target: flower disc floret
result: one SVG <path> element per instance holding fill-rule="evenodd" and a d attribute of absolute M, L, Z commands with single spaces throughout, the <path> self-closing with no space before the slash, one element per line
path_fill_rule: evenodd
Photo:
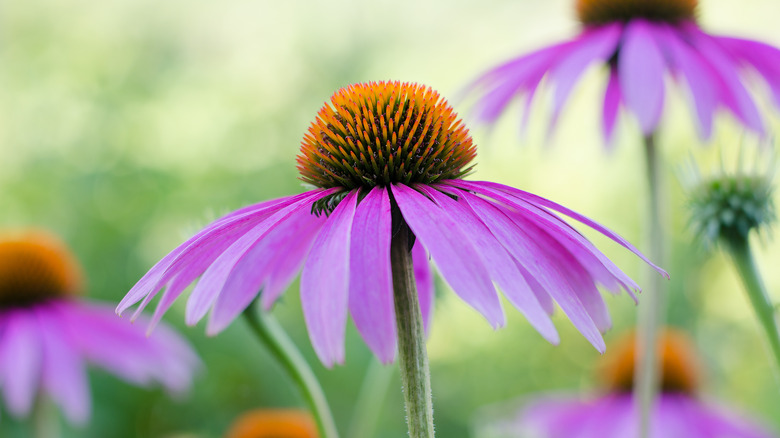
<path fill-rule="evenodd" d="M 641 18 L 656 21 L 675 23 L 683 21 L 694 21 L 698 0 L 578 0 L 576 6 L 577 14 L 580 21 L 587 25 L 599 25 L 614 22 L 626 22 L 632 19 Z"/>
<path fill-rule="evenodd" d="M 467 129 L 452 108 L 436 91 L 422 85 L 394 81 L 357 84 L 339 90 L 331 98 L 330 104 L 324 105 L 304 137 L 297 160 L 302 181 L 321 188 L 339 187 L 346 189 L 382 187 L 397 183 L 409 185 L 416 183 L 431 184 L 444 180 L 461 178 L 470 171 L 469 164 L 477 154 Z"/>
<path fill-rule="evenodd" d="M 43 301 L 50 298 L 60 298 L 74 295 L 80 291 L 82 282 L 80 269 L 72 254 L 61 242 L 45 233 L 29 232 L 0 235 L 0 307 L 18 306 Z"/>
<path fill-rule="evenodd" d="M 761 175 L 725 175 L 701 183 L 691 194 L 692 223 L 695 230 L 705 241 L 713 243 L 720 239 L 731 241 L 737 240 L 744 241 L 752 229 L 759 229 L 775 220 L 775 211 L 772 199 L 772 186 L 769 178 Z"/>

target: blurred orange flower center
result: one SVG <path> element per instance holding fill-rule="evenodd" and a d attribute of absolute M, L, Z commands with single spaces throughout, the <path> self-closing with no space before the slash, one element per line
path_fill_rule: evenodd
<path fill-rule="evenodd" d="M 661 334 L 657 347 L 661 376 L 661 388 L 663 392 L 673 392 L 694 393 L 698 385 L 700 374 L 700 367 L 694 352 L 694 347 L 686 335 L 674 330 L 666 330 Z M 635 362 L 637 353 L 635 338 L 633 332 L 609 348 L 605 358 L 605 362 L 601 369 L 601 379 L 610 390 L 616 392 L 627 392 L 632 390 L 634 381 Z"/>
<path fill-rule="evenodd" d="M 581 22 L 588 25 L 598 25 L 613 22 L 623 22 L 638 18 L 643 18 L 654 21 L 661 21 L 674 23 L 687 20 L 694 20 L 698 0 L 577 0 L 576 5 L 577 15 Z"/>
<path fill-rule="evenodd" d="M 260 409 L 244 413 L 233 423 L 224 438 L 318 438 L 318 433 L 312 417 L 306 412 L 293 409 Z"/>
<path fill-rule="evenodd" d="M 0 235 L 0 307 L 24 305 L 55 297 L 73 296 L 80 291 L 82 282 L 80 267 L 70 252 L 58 239 L 41 232 L 26 232 Z"/>
<path fill-rule="evenodd" d="M 469 164 L 477 154 L 468 131 L 451 107 L 436 91 L 421 85 L 394 81 L 357 84 L 341 89 L 322 108 L 303 139 L 297 162 L 302 181 L 321 188 L 342 187 L 348 190 L 361 187 L 369 188 L 397 183 L 411 184 L 416 183 L 430 184 L 445 179 L 460 178 L 470 170 Z"/>

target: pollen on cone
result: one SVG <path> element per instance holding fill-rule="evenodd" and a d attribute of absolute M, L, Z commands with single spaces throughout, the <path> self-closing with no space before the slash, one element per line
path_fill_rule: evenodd
<path fill-rule="evenodd" d="M 310 414 L 303 411 L 292 409 L 258 409 L 245 413 L 236 419 L 226 434 L 224 438 L 319 438 L 316 426 Z"/>
<path fill-rule="evenodd" d="M 660 362 L 661 380 L 661 387 L 663 392 L 673 392 L 694 393 L 700 380 L 700 368 L 693 343 L 684 333 L 676 330 L 667 329 L 662 332 L 657 344 L 657 351 Z M 631 391 L 633 386 L 637 350 L 636 336 L 633 332 L 626 335 L 610 347 L 600 372 L 601 379 L 607 388 L 615 392 Z"/>
<path fill-rule="evenodd" d="M 0 234 L 0 305 L 24 304 L 49 298 L 75 295 L 82 290 L 83 280 L 81 269 L 70 250 L 57 238 L 45 232 L 36 230 L 8 232 Z"/>
<path fill-rule="evenodd" d="M 627 21 L 634 18 L 643 18 L 656 21 L 677 22 L 684 20 L 693 20 L 699 0 L 577 0 L 576 9 L 578 17 L 583 23 L 595 25 L 618 21 Z"/>

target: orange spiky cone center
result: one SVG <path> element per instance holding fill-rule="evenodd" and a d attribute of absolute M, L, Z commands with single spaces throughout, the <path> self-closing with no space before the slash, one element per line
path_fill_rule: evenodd
<path fill-rule="evenodd" d="M 674 330 L 665 330 L 661 335 L 656 347 L 658 355 L 661 374 L 661 391 L 666 392 L 680 392 L 690 394 L 694 393 L 699 384 L 700 374 L 700 367 L 696 358 L 693 345 L 686 335 Z M 635 337 L 633 332 L 609 348 L 604 364 L 600 370 L 601 380 L 610 391 L 617 392 L 628 392 L 632 390 L 634 381 L 635 362 L 641 351 L 637 352 Z"/>
<path fill-rule="evenodd" d="M 687 20 L 691 21 L 695 20 L 696 10 L 699 0 L 576 0 L 576 9 L 579 20 L 586 25 L 599 25 L 614 22 L 624 22 L 637 18 L 674 23 Z"/>
<path fill-rule="evenodd" d="M 52 298 L 61 298 L 75 295 L 81 291 L 83 281 L 80 267 L 72 254 L 64 244 L 54 237 L 42 232 L 34 231 L 19 232 L 0 235 L 0 307 L 17 306 L 26 305 Z"/>
<path fill-rule="evenodd" d="M 470 171 L 469 163 L 474 159 L 476 152 L 468 131 L 451 107 L 436 91 L 421 85 L 394 81 L 390 82 L 374 82 L 352 85 L 336 92 L 322 108 L 303 139 L 297 161 L 300 178 L 305 182 L 321 188 L 341 187 L 348 190 L 402 183 L 407 184 L 420 183 L 429 184 L 446 179 L 460 178 Z"/>
<path fill-rule="evenodd" d="M 308 413 L 292 409 L 279 409 L 273 410 L 260 409 L 243 414 L 233 423 L 224 438 L 315 438 L 319 437 L 314 421 Z"/>

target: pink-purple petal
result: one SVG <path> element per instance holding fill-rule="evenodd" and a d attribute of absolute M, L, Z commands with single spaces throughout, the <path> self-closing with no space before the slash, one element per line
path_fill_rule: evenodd
<path fill-rule="evenodd" d="M 58 404 L 70 422 L 76 424 L 84 424 L 89 418 L 91 407 L 89 388 L 84 361 L 68 336 L 64 333 L 57 319 L 46 306 L 39 306 L 34 313 L 38 315 L 38 324 L 40 331 L 43 350 L 42 373 L 42 385 L 53 401 Z"/>
<path fill-rule="evenodd" d="M 454 291 L 465 301 L 483 315 L 494 328 L 502 326 L 505 321 L 499 298 L 488 273 L 473 245 L 454 220 L 439 206 L 415 190 L 402 184 L 394 184 L 392 188 L 392 192 L 406 222 L 436 263 L 438 270 Z"/>
<path fill-rule="evenodd" d="M 300 290 L 304 316 L 315 352 L 326 367 L 330 367 L 335 363 L 344 363 L 344 348 L 348 301 L 351 234 L 352 223 L 355 214 L 358 195 L 357 191 L 351 191 L 338 205 L 331 214 L 316 239 L 302 271 Z"/>
<path fill-rule="evenodd" d="M 2 341 L 0 345 L 0 384 L 8 410 L 15 416 L 26 416 L 30 411 L 38 389 L 42 370 L 43 356 L 42 342 L 35 315 L 21 310 L 6 310 L 4 315 L 5 325 Z"/>
<path fill-rule="evenodd" d="M 606 87 L 603 104 L 602 117 L 602 128 L 605 140 L 609 146 L 612 144 L 615 126 L 622 98 L 618 75 L 616 69 L 611 67 Z"/>
<path fill-rule="evenodd" d="M 325 218 L 311 214 L 311 207 L 316 198 L 302 204 L 276 223 L 268 228 L 267 232 L 254 242 L 236 261 L 214 302 L 207 329 L 207 334 L 214 335 L 220 332 L 254 300 L 263 285 L 273 273 L 288 278 L 295 274 L 304 261 L 316 235 L 323 225 Z M 272 301 L 279 294 L 275 291 L 267 298 Z"/>
<path fill-rule="evenodd" d="M 592 29 L 586 30 L 571 48 L 561 58 L 553 68 L 550 74 L 551 82 L 556 85 L 553 101 L 553 119 L 557 117 L 580 76 L 589 65 L 597 61 L 606 61 L 614 54 L 622 33 L 622 24 L 615 23 Z"/>
<path fill-rule="evenodd" d="M 626 27 L 618 59 L 618 72 L 621 87 L 626 104 L 637 117 L 643 134 L 648 135 L 654 132 L 659 122 L 663 107 L 664 99 L 664 82 L 665 62 L 663 56 L 654 39 L 655 25 L 644 20 L 636 19 L 629 22 Z"/>
<path fill-rule="evenodd" d="M 396 327 L 394 305 L 392 271 L 390 258 L 391 230 L 392 224 L 390 199 L 386 188 L 374 187 L 358 205 L 353 221 L 350 253 L 349 302 L 349 310 L 357 329 L 369 347 L 381 362 L 389 363 L 394 360 L 396 352 Z"/>
<path fill-rule="evenodd" d="M 456 215 L 464 226 L 464 231 L 474 239 L 475 247 L 479 248 L 481 254 L 493 280 L 512 304 L 517 308 L 545 339 L 554 344 L 560 341 L 557 331 L 545 310 L 540 304 L 511 255 L 502 246 L 484 223 L 480 220 L 476 211 L 481 208 L 486 208 L 485 201 L 465 192 L 459 194 L 463 200 L 455 201 L 433 189 L 425 192 L 439 203 L 449 205 L 445 208 Z"/>

